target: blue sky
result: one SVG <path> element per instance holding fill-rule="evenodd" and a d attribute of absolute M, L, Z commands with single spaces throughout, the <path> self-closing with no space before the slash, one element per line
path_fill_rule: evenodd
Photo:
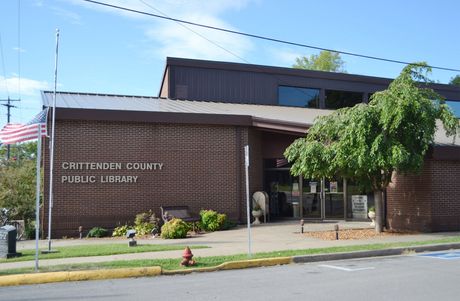
<path fill-rule="evenodd" d="M 12 121 L 24 122 L 32 118 L 40 109 L 40 90 L 53 89 L 54 77 L 55 31 L 58 27 L 60 31 L 58 90 L 67 91 L 143 95 L 157 96 L 167 56 L 172 56 L 289 67 L 297 56 L 315 54 L 315 50 L 289 46 L 187 26 L 230 52 L 225 51 L 174 22 L 143 16 L 102 7 L 79 0 L 21 0 L 19 11 L 18 0 L 2 0 L 0 4 L 0 31 L 4 64 L 0 63 L 0 98 L 22 98 L 18 108 L 12 111 Z M 460 69 L 460 42 L 458 28 L 459 1 L 451 0 L 366 1 L 252 0 L 99 0 L 104 2 L 200 23 L 322 47 L 406 61 L 426 61 L 432 65 Z M 348 73 L 387 77 L 396 77 L 404 66 L 342 55 Z M 458 73 L 434 70 L 432 79 L 445 84 Z M 6 124 L 6 107 L 0 107 L 0 125 Z M 20 18 L 20 38 L 18 41 L 18 14 Z"/>

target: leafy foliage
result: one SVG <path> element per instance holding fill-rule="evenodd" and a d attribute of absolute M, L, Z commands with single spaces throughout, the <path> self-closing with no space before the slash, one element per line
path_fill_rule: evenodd
<path fill-rule="evenodd" d="M 128 230 L 132 229 L 132 227 L 126 224 L 117 227 L 113 230 L 112 235 L 113 237 L 117 237 L 126 236 Z"/>
<path fill-rule="evenodd" d="M 25 219 L 23 220 L 33 219 L 35 211 L 36 187 L 36 168 L 34 160 L 25 160 L 23 161 L 10 161 L 8 164 L 0 166 L 0 208 L 5 208 L 9 209 L 10 215 L 10 219 Z"/>
<path fill-rule="evenodd" d="M 285 157 L 292 163 L 291 174 L 296 175 L 302 175 L 308 178 L 331 178 L 337 175 L 354 180 L 362 185 L 377 191 L 384 189 L 390 183 L 393 170 L 402 173 L 410 173 L 417 172 L 421 169 L 427 149 L 433 142 L 436 129 L 436 120 L 440 119 L 448 136 L 455 136 L 459 129 L 459 123 L 440 95 L 425 86 L 428 81 L 426 75 L 430 70 L 424 62 L 405 67 L 400 74 L 389 86 L 386 90 L 373 94 L 369 104 L 359 104 L 351 108 L 340 109 L 327 116 L 319 117 L 309 131 L 307 137 L 296 140 L 285 152 Z"/>
<path fill-rule="evenodd" d="M 87 237 L 98 237 L 96 238 L 106 237 L 108 235 L 108 231 L 106 229 L 99 227 L 94 227 L 88 232 Z"/>
<path fill-rule="evenodd" d="M 460 75 L 456 75 L 455 77 L 451 78 L 450 82 L 449 83 L 449 84 L 457 86 L 460 86 Z"/>
<path fill-rule="evenodd" d="M 189 227 L 187 223 L 182 220 L 177 218 L 173 218 L 162 226 L 161 229 L 161 237 L 165 239 L 171 239 L 184 238 L 186 237 L 189 230 Z"/>
<path fill-rule="evenodd" d="M 214 231 L 221 230 L 224 224 L 226 223 L 227 217 L 225 214 L 220 214 L 217 212 L 213 210 L 202 210 L 200 211 L 201 223 L 201 228 L 206 231 Z"/>
<path fill-rule="evenodd" d="M 339 53 L 335 52 L 327 51 L 322 51 L 317 55 L 310 55 L 310 57 L 303 56 L 295 59 L 295 64 L 291 67 L 301 69 L 316 70 L 336 72 L 346 72 L 344 68 L 344 62 L 341 58 Z"/>
<path fill-rule="evenodd" d="M 151 234 L 154 229 L 155 229 L 157 233 L 158 233 L 160 229 L 159 222 L 159 218 L 156 217 L 154 213 L 153 213 L 151 209 L 150 211 L 137 214 L 134 222 L 134 229 L 136 230 L 136 234 L 140 236 L 147 235 Z"/>
<path fill-rule="evenodd" d="M 20 162 L 24 160 L 31 160 L 36 158 L 37 152 L 37 141 L 10 145 L 10 160 L 14 162 Z M 7 146 L 3 145 L 0 149 L 0 159 L 1 165 L 6 165 L 7 150 Z"/>

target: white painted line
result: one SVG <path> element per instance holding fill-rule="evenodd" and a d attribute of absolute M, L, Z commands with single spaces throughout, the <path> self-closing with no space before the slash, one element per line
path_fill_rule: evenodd
<path fill-rule="evenodd" d="M 371 267 L 357 268 L 349 268 L 337 266 L 331 265 L 320 265 L 318 266 L 328 268 L 335 269 L 350 272 L 360 271 L 365 270 L 370 270 L 375 269 L 375 267 Z"/>

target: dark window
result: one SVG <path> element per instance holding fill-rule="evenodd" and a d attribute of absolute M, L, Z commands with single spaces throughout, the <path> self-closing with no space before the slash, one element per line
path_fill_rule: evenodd
<path fill-rule="evenodd" d="M 454 113 L 457 118 L 460 118 L 460 101 L 454 101 L 446 100 L 446 104 L 452 109 Z"/>
<path fill-rule="evenodd" d="M 337 109 L 345 107 L 351 107 L 357 104 L 362 102 L 363 94 L 358 92 L 339 91 L 331 90 L 325 90 L 325 105 L 326 109 Z"/>
<path fill-rule="evenodd" d="M 279 86 L 278 91 L 278 102 L 280 105 L 300 107 L 313 108 L 319 108 L 319 100 L 320 90 L 318 89 L 307 88 L 295 87 L 283 86 Z"/>

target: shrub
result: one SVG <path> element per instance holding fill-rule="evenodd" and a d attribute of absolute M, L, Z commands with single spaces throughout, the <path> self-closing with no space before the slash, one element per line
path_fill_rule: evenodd
<path fill-rule="evenodd" d="M 161 229 L 161 237 L 165 239 L 171 239 L 184 238 L 186 237 L 189 230 L 189 227 L 187 223 L 180 219 L 174 218 L 173 218 L 162 226 Z"/>
<path fill-rule="evenodd" d="M 31 220 L 28 220 L 25 225 L 24 238 L 27 239 L 35 239 L 35 233 L 36 235 L 35 226 L 35 221 Z"/>
<path fill-rule="evenodd" d="M 88 232 L 87 237 L 98 237 L 98 238 L 107 236 L 108 235 L 108 231 L 106 229 L 99 227 L 94 227 Z"/>
<path fill-rule="evenodd" d="M 136 235 L 140 235 L 139 236 L 151 234 L 153 230 L 158 233 L 160 229 L 159 224 L 159 220 L 151 210 L 147 211 L 149 212 L 145 212 L 137 214 L 134 223 L 135 225 Z"/>
<path fill-rule="evenodd" d="M 119 226 L 114 229 L 112 233 L 113 238 L 114 237 L 117 237 L 126 236 L 127 230 L 132 229 L 132 227 L 131 227 L 126 224 L 125 225 Z"/>
<path fill-rule="evenodd" d="M 213 210 L 202 210 L 200 211 L 201 223 L 201 228 L 206 231 L 215 231 L 220 230 L 222 229 L 224 224 L 226 224 L 227 218 L 228 217 L 224 214 L 220 214 L 217 212 Z"/>

